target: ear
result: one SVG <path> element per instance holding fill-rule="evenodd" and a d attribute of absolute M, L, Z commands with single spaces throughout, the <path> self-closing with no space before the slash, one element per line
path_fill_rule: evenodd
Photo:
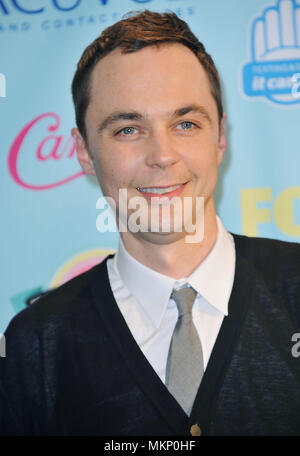
<path fill-rule="evenodd" d="M 76 144 L 76 148 L 77 158 L 85 174 L 96 175 L 95 169 L 94 166 L 93 161 L 89 153 L 84 140 L 82 136 L 77 128 L 72 128 L 71 133 L 72 136 Z"/>
<path fill-rule="evenodd" d="M 218 147 L 218 164 L 219 166 L 222 161 L 225 153 L 227 143 L 226 138 L 226 134 L 225 123 L 227 116 L 224 112 L 220 124 L 219 134 Z"/>

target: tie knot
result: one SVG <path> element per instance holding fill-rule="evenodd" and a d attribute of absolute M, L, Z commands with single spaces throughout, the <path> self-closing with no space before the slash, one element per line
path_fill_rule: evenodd
<path fill-rule="evenodd" d="M 178 310 L 179 314 L 178 317 L 180 317 L 185 314 L 190 313 L 191 313 L 193 305 L 197 292 L 191 287 L 187 287 L 177 290 L 173 290 L 171 297 L 176 303 Z"/>

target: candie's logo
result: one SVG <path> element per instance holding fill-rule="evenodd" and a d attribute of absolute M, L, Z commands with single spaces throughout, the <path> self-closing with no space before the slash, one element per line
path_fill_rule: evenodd
<path fill-rule="evenodd" d="M 279 0 L 276 5 L 272 5 L 265 8 L 260 16 L 253 21 L 251 29 L 251 62 L 246 64 L 242 69 L 243 91 L 248 97 L 264 97 L 275 103 L 284 104 L 291 104 L 300 103 L 300 97 L 298 93 L 297 77 L 295 80 L 295 74 L 300 72 L 300 1 L 294 0 Z"/>
<path fill-rule="evenodd" d="M 58 133 L 60 125 L 60 117 L 55 113 L 45 113 L 36 117 L 23 127 L 14 140 L 10 148 L 8 156 L 8 166 L 9 172 L 12 178 L 18 185 L 31 190 L 46 190 L 54 188 L 67 183 L 83 175 L 83 171 L 74 171 L 70 173 L 71 163 L 76 159 L 75 155 L 76 147 L 73 138 L 69 137 L 65 140 L 64 136 Z M 51 167 L 54 175 L 51 180 L 46 176 L 50 173 Z M 42 173 L 44 177 L 42 183 L 33 181 L 40 178 Z M 50 134 L 45 133 L 45 121 L 49 122 L 47 130 Z M 63 174 L 59 173 L 59 168 L 63 170 Z M 24 166 L 24 162 L 29 164 L 31 166 Z M 62 166 L 57 166 L 59 162 Z M 59 174 L 59 178 L 55 176 Z"/>

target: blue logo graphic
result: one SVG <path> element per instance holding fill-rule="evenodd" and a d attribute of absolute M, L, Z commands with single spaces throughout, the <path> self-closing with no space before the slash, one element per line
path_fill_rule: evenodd
<path fill-rule="evenodd" d="M 298 91 L 299 85 L 297 77 L 300 72 L 300 0 L 279 0 L 276 6 L 269 6 L 265 8 L 261 16 L 256 18 L 253 22 L 251 32 L 251 55 L 252 61 L 244 66 L 242 72 L 244 93 L 250 97 L 265 97 L 272 102 L 282 104 L 291 104 L 300 103 L 300 95 Z"/>
<path fill-rule="evenodd" d="M 0 0 L 0 11 L 5 15 L 11 14 L 13 10 L 17 11 L 21 13 L 29 15 L 36 14 L 44 13 L 46 11 L 47 7 L 51 6 L 55 9 L 59 11 L 66 12 L 72 11 L 78 7 L 81 3 L 81 0 L 75 0 L 68 6 L 64 6 L 64 1 L 58 0 L 45 0 L 38 2 L 40 7 L 32 8 L 28 7 L 28 1 L 12 0 Z M 109 0 L 98 0 L 98 4 L 103 6 L 107 5 Z M 139 3 L 147 3 L 153 0 L 133 0 L 134 2 Z M 96 0 L 93 6 L 97 5 Z M 25 6 L 27 2 L 27 7 Z"/>

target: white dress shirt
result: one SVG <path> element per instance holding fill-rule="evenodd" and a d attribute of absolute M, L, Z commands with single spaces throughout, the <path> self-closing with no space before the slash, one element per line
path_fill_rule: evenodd
<path fill-rule="evenodd" d="M 211 251 L 189 277 L 178 280 L 157 272 L 140 263 L 127 252 L 121 239 L 119 243 L 119 249 L 114 257 L 107 261 L 108 274 L 113 294 L 117 304 L 134 338 L 145 356 L 162 381 L 165 382 L 166 366 L 169 346 L 177 320 L 178 314 L 176 303 L 170 297 L 173 288 L 178 288 L 187 283 L 197 291 L 196 297 L 192 312 L 193 321 L 201 341 L 204 365 L 205 370 L 223 320 L 224 316 L 228 315 L 228 304 L 232 289 L 235 271 L 235 249 L 233 237 L 227 232 L 218 216 L 217 218 L 218 232 L 216 241 Z"/>

